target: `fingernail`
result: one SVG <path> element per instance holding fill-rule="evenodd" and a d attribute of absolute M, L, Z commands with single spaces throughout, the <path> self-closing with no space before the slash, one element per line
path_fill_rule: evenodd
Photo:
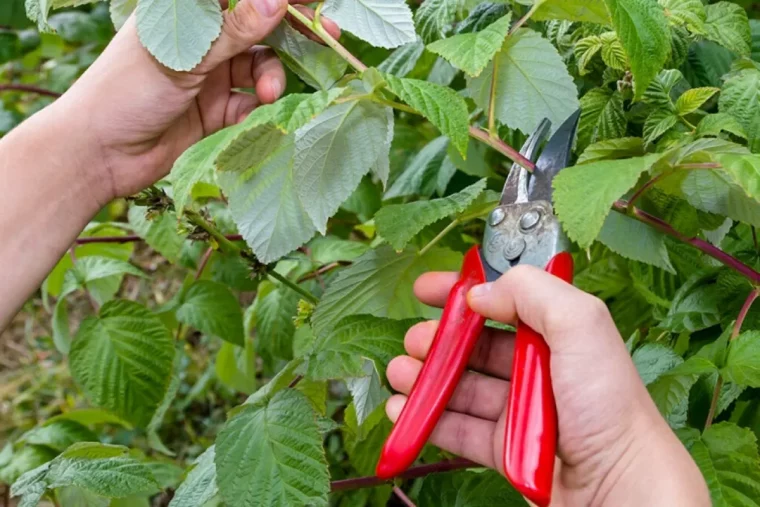
<path fill-rule="evenodd" d="M 476 299 L 481 298 L 488 296 L 491 292 L 493 287 L 493 283 L 484 283 L 486 284 L 477 285 L 472 288 L 469 292 L 469 296 Z"/>
<path fill-rule="evenodd" d="M 266 17 L 270 17 L 274 16 L 280 12 L 283 2 L 282 0 L 260 0 L 261 9 L 261 13 Z"/>

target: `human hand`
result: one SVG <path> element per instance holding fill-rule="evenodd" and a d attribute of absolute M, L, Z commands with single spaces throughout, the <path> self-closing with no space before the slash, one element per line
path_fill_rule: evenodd
<path fill-rule="evenodd" d="M 686 450 L 672 432 L 652 401 L 603 302 L 534 267 L 521 266 L 511 270 L 497 281 L 473 288 L 467 298 L 472 309 L 490 319 L 515 324 L 518 318 L 544 336 L 551 350 L 551 375 L 558 413 L 559 442 L 552 505 L 710 505 L 710 498 L 701 474 Z M 512 333 L 486 328 L 479 340 L 469 364 L 448 407 L 429 441 L 444 449 L 504 473 L 502 461 L 505 426 L 505 406 L 508 395 L 514 340 Z M 393 388 L 405 394 L 410 392 L 432 343 L 438 322 L 425 322 L 411 328 L 404 339 L 408 356 L 397 357 L 388 365 L 387 376 Z M 416 296 L 426 304 L 442 307 L 458 277 L 457 273 L 430 273 L 420 277 L 415 285 Z M 395 395 L 387 402 L 386 411 L 391 420 L 397 420 L 406 400 L 405 395 Z"/>
<path fill-rule="evenodd" d="M 102 204 L 116 197 L 132 194 L 152 184 L 167 174 L 175 161 L 189 146 L 220 129 L 240 122 L 257 106 L 274 102 L 285 89 L 285 75 L 282 65 L 271 49 L 257 46 L 281 21 L 286 13 L 288 0 L 240 0 L 233 11 L 224 13 L 222 32 L 202 62 L 190 72 L 175 72 L 159 64 L 140 43 L 134 15 L 127 22 L 100 57 L 63 97 L 53 105 L 54 115 L 74 123 L 93 156 L 87 157 L 90 174 L 84 177 L 102 187 L 99 198 Z M 323 19 L 324 28 L 337 38 L 340 30 L 331 21 Z M 256 95 L 234 92 L 233 88 L 255 88 Z M 312 10 L 300 5 L 299 10 L 311 18 Z M 311 0 L 289 0 L 292 4 L 305 3 Z M 228 0 L 220 0 L 223 8 L 227 8 Z"/>

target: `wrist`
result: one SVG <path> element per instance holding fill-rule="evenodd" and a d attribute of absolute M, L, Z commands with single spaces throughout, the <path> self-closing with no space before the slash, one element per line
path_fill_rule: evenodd
<path fill-rule="evenodd" d="M 709 492 L 703 477 L 687 450 L 673 432 L 659 413 L 649 397 L 645 400 L 641 400 L 641 404 L 633 407 L 631 431 L 620 455 L 610 467 L 591 505 L 606 505 L 690 505 L 707 507 L 711 505 Z"/>

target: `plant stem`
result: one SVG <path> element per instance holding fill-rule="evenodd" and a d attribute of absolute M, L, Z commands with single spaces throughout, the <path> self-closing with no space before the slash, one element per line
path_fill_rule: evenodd
<path fill-rule="evenodd" d="M 76 245 L 97 244 L 108 244 L 106 243 L 120 244 L 138 242 L 144 241 L 144 239 L 136 235 L 128 235 L 126 236 L 111 236 L 78 238 L 76 241 Z M 226 235 L 225 237 L 230 241 L 238 241 L 242 240 L 242 235 L 236 234 L 238 235 Z"/>
<path fill-rule="evenodd" d="M 431 464 L 422 465 L 410 468 L 400 475 L 399 478 L 404 479 L 412 479 L 426 476 L 435 473 L 440 473 L 469 468 L 477 468 L 481 466 L 469 460 L 462 458 L 451 459 Z M 331 492 L 358 489 L 372 487 L 382 485 L 389 482 L 374 476 L 338 480 L 331 482 Z"/>
<path fill-rule="evenodd" d="M 319 302 L 319 299 L 299 285 L 293 282 L 286 277 L 280 274 L 273 270 L 270 270 L 267 275 L 271 276 L 302 296 L 308 301 L 315 304 Z"/>
<path fill-rule="evenodd" d="M 288 384 L 288 388 L 295 388 L 304 377 L 302 376 L 304 375 L 298 375 Z"/>
<path fill-rule="evenodd" d="M 308 273 L 304 275 L 298 279 L 298 283 L 300 283 L 312 279 L 317 278 L 322 275 L 332 270 L 345 265 L 349 265 L 351 263 L 343 262 L 335 262 L 321 267 L 315 271 Z"/>
<path fill-rule="evenodd" d="M 628 203 L 628 210 L 629 212 L 633 211 L 633 207 L 636 202 L 642 195 L 659 181 L 667 176 L 673 173 L 661 173 L 648 181 L 637 190 L 630 199 Z"/>
<path fill-rule="evenodd" d="M 492 148 L 530 172 L 533 172 L 536 165 L 519 153 L 519 151 L 510 146 L 497 137 L 491 137 L 489 133 L 478 127 L 474 126 L 469 126 L 469 136 L 488 145 Z"/>
<path fill-rule="evenodd" d="M 342 57 L 353 67 L 361 73 L 368 68 L 336 40 L 324 29 L 319 19 L 312 20 L 297 10 L 293 5 L 288 5 L 288 13 L 312 31 L 319 37 L 330 47 Z"/>
<path fill-rule="evenodd" d="M 398 110 L 409 113 L 417 115 L 421 115 L 421 113 L 414 109 L 404 104 L 390 100 L 379 97 L 375 95 L 367 97 L 374 102 L 391 107 Z"/>
<path fill-rule="evenodd" d="M 488 130 L 490 138 L 498 138 L 498 134 L 496 128 L 495 114 L 496 98 L 496 88 L 499 60 L 498 58 L 494 58 L 493 63 L 493 68 L 489 99 L 488 120 Z"/>
<path fill-rule="evenodd" d="M 424 255 L 434 246 L 441 240 L 449 233 L 460 224 L 459 219 L 454 219 L 451 223 L 436 236 L 427 244 L 420 250 L 419 255 L 422 256 Z"/>
<path fill-rule="evenodd" d="M 197 212 L 193 210 L 185 209 L 185 215 L 191 223 L 199 227 L 205 231 L 218 243 L 220 248 L 227 253 L 237 255 L 242 255 L 243 253 L 242 249 L 224 236 Z"/>
<path fill-rule="evenodd" d="M 537 9 L 540 3 L 535 3 L 531 8 L 523 17 L 519 19 L 511 29 L 509 35 L 513 34 L 520 28 L 533 16 Z"/>
<path fill-rule="evenodd" d="M 753 304 L 760 294 L 760 288 L 753 288 L 742 307 L 735 323 L 729 341 L 733 341 L 739 336 L 744 322 Z M 710 427 L 716 414 L 717 406 L 724 381 L 723 377 L 719 373 L 713 393 L 709 410 L 705 424 L 705 429 Z"/>
<path fill-rule="evenodd" d="M 7 91 L 14 91 L 30 93 L 56 98 L 60 97 L 62 95 L 60 93 L 34 86 L 18 84 L 10 84 L 6 85 L 0 85 L 0 92 Z"/>
<path fill-rule="evenodd" d="M 200 279 L 206 266 L 207 265 L 214 250 L 213 247 L 209 247 L 204 254 L 199 263 L 195 276 L 196 281 Z"/>
<path fill-rule="evenodd" d="M 708 242 L 696 237 L 689 237 L 679 232 L 669 224 L 661 219 L 650 214 L 644 211 L 634 207 L 629 211 L 629 203 L 623 200 L 620 200 L 613 204 L 613 209 L 654 227 L 662 232 L 694 247 L 725 265 L 733 269 L 749 279 L 754 284 L 760 284 L 760 273 L 743 263 L 741 261 Z"/>
<path fill-rule="evenodd" d="M 393 486 L 393 492 L 399 499 L 403 503 L 408 507 L 417 507 L 414 503 L 398 486 Z"/>

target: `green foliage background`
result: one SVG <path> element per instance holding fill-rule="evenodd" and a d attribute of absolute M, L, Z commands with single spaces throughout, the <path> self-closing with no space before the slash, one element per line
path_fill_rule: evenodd
<path fill-rule="evenodd" d="M 23 365 L 0 374 L 0 399 L 8 416 L 0 427 L 0 479 L 25 506 L 53 498 L 60 506 L 383 505 L 393 501 L 390 486 L 330 492 L 336 481 L 370 475 L 389 427 L 381 406 L 390 393 L 383 373 L 390 358 L 403 352 L 403 333 L 416 321 L 439 314 L 412 298 L 414 278 L 429 270 L 458 270 L 464 252 L 477 241 L 511 164 L 508 157 L 545 116 L 556 126 L 580 106 L 582 117 L 573 163 L 555 182 L 555 208 L 575 248 L 576 285 L 606 301 L 654 401 L 703 471 L 716 506 L 760 506 L 760 305 L 752 305 L 760 284 L 760 249 L 755 228 L 760 225 L 760 28 L 753 2 L 685 0 L 423 0 L 326 0 L 320 11 L 340 23 L 345 32 L 338 50 L 312 42 L 284 23 L 267 41 L 287 64 L 290 80 L 285 98 L 188 149 L 165 180 L 131 200 L 112 203 L 92 222 L 70 254 L 61 260 L 22 315 L 43 314 L 47 326 L 26 332 L 27 345 L 37 351 Z M 179 71 L 195 67 L 219 33 L 221 14 L 217 0 L 112 0 L 110 4 L 73 0 L 10 0 L 0 6 L 0 136 L 63 93 L 94 60 L 135 7 L 140 39 L 158 60 Z M 397 483 L 420 505 L 525 505 L 508 483 L 493 472 L 463 470 Z M 434 463 L 451 457 L 430 445 L 419 463 Z M 323 39 L 320 23 L 307 23 Z"/>

